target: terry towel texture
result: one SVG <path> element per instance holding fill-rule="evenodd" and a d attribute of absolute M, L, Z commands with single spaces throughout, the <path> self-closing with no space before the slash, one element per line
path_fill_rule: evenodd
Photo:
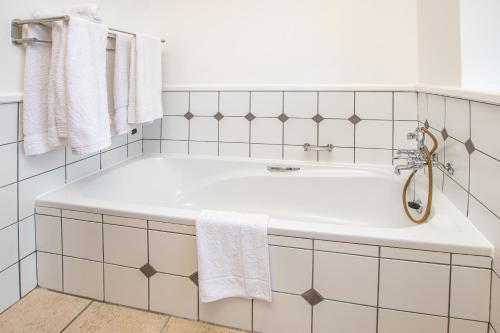
<path fill-rule="evenodd" d="M 267 228 L 269 217 L 265 215 L 247 214 L 228 212 L 202 211 L 196 219 L 196 233 L 198 260 L 198 276 L 200 292 L 200 300 L 205 303 L 231 297 L 238 297 L 271 301 L 271 287 L 268 242 Z"/>
<path fill-rule="evenodd" d="M 130 53 L 129 92 L 128 122 L 132 124 L 153 122 L 152 121 L 163 117 L 162 101 L 161 94 L 162 85 L 161 72 L 161 40 L 157 38 L 138 33 L 131 44 Z"/>
<path fill-rule="evenodd" d="M 114 105 L 111 115 L 112 131 L 114 135 L 119 135 L 128 132 L 132 127 L 128 124 L 129 88 L 130 56 L 131 42 L 133 38 L 129 35 L 117 33 L 114 55 L 113 86 L 112 93 Z"/>

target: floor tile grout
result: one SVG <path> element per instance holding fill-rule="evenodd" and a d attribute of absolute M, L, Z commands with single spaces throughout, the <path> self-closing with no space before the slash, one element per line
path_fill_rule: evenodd
<path fill-rule="evenodd" d="M 95 301 L 91 301 L 73 318 L 60 332 L 60 333 L 64 332 L 72 323 L 76 321 L 76 319 L 80 317 L 90 306 Z"/>

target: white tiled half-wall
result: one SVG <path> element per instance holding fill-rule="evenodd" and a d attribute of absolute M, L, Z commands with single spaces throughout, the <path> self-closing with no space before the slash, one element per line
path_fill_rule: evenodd
<path fill-rule="evenodd" d="M 37 285 L 37 260 L 35 236 L 34 199 L 40 194 L 130 158 L 142 154 L 142 127 L 127 135 L 113 137 L 112 146 L 98 153 L 86 156 L 74 156 L 66 148 L 61 148 L 40 156 L 28 157 L 24 155 L 23 150 L 22 124 L 18 124 L 22 117 L 22 103 L 12 103 L 0 104 L 0 260 L 0 313 L 25 295 Z"/>

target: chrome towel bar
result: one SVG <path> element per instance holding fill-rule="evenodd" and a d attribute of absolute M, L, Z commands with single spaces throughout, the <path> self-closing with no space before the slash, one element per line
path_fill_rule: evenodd
<path fill-rule="evenodd" d="M 312 145 L 308 143 L 304 143 L 303 148 L 304 146 L 304 151 L 326 151 L 331 152 L 333 149 L 333 145 L 331 144 L 323 145 L 325 146 Z"/>

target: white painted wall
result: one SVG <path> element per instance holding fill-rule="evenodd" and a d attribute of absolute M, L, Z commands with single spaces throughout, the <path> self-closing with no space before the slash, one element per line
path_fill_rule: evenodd
<path fill-rule="evenodd" d="M 168 44 L 164 61 L 164 82 L 169 86 L 215 85 L 220 86 L 255 85 L 339 85 L 354 84 L 387 85 L 414 84 L 417 78 L 417 29 L 416 0 L 249 0 L 150 0 L 148 29 L 152 32 L 167 38 Z"/>
<path fill-rule="evenodd" d="M 461 46 L 462 60 L 461 68 L 462 74 L 462 87 L 466 89 L 484 91 L 500 92 L 500 0 L 461 0 L 461 36 L 462 42 Z"/>
<path fill-rule="evenodd" d="M 164 57 L 164 81 L 167 86 L 249 86 L 276 85 L 280 86 L 301 85 L 413 85 L 417 78 L 417 24 L 416 0 L 209 0 L 147 0 L 143 1 L 125 0 L 91 0 L 100 4 L 103 8 L 106 24 L 127 29 L 144 30 L 167 39 Z M 3 0 L 0 4 L 0 50 L 2 57 L 0 64 L 0 94 L 16 93 L 22 91 L 23 52 L 22 47 L 11 45 L 9 20 L 16 17 L 29 17 L 34 9 L 79 3 L 83 0 Z"/>
<path fill-rule="evenodd" d="M 460 0 L 418 0 L 418 66 L 419 76 L 418 80 L 419 84 L 428 85 L 452 87 L 460 87 L 461 82 L 460 33 Z"/>

